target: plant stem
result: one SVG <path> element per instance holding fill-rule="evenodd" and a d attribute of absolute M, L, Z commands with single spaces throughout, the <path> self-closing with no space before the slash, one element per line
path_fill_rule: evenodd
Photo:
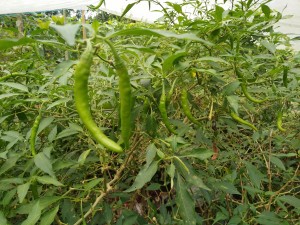
<path fill-rule="evenodd" d="M 74 225 L 78 225 L 91 214 L 92 214 L 96 206 L 100 203 L 102 199 L 106 196 L 112 191 L 114 190 L 114 183 L 118 180 L 119 180 L 122 174 L 122 173 L 127 166 L 127 164 L 131 161 L 133 157 L 133 152 L 138 148 L 136 148 L 139 144 L 140 143 L 140 139 L 138 139 L 135 143 L 135 144 L 128 153 L 128 155 L 125 161 L 116 172 L 115 176 L 113 178 L 110 182 L 108 182 L 106 186 L 106 190 L 102 192 L 101 193 L 96 199 L 93 204 L 89 209 L 84 215 L 82 219 L 81 217 Z"/>

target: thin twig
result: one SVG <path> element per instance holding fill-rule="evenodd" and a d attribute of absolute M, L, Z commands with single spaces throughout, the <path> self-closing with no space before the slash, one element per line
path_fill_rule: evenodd
<path fill-rule="evenodd" d="M 125 161 L 116 172 L 115 176 L 114 177 L 111 181 L 107 183 L 106 188 L 107 189 L 98 196 L 93 204 L 88 211 L 84 214 L 83 218 L 81 218 L 73 225 L 78 225 L 92 213 L 101 200 L 113 190 L 114 190 L 114 186 L 113 186 L 116 181 L 119 180 L 122 174 L 128 163 L 132 160 L 133 156 L 133 153 L 140 142 L 140 138 L 136 138 L 137 142 L 136 140 L 134 147 L 133 145 Z"/>
<path fill-rule="evenodd" d="M 115 67 L 113 62 L 105 59 L 98 54 L 96 54 L 101 60 L 107 63 L 113 67 Z"/>
<path fill-rule="evenodd" d="M 271 205 L 273 201 L 274 197 L 281 193 L 289 184 L 293 181 L 295 177 L 297 177 L 298 172 L 300 165 L 298 165 L 292 178 L 288 181 L 277 191 L 271 196 L 266 207 L 267 210 L 270 210 Z"/>

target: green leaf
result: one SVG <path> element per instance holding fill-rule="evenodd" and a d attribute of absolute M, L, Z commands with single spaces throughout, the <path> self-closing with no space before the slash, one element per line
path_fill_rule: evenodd
<path fill-rule="evenodd" d="M 36 177 L 37 181 L 42 184 L 51 184 L 57 186 L 62 186 L 64 185 L 55 178 L 49 176 L 45 176 L 39 177 L 40 176 Z"/>
<path fill-rule="evenodd" d="M 210 191 L 210 188 L 209 188 L 204 184 L 202 179 L 200 176 L 200 174 L 198 174 L 188 160 L 180 160 L 178 157 L 174 156 L 174 160 L 175 159 L 173 162 L 175 166 L 176 170 L 181 176 L 183 176 L 186 181 L 187 182 L 192 185 L 198 188 L 204 189 Z"/>
<path fill-rule="evenodd" d="M 243 186 L 243 187 L 252 197 L 253 198 L 254 198 L 256 193 L 262 194 L 265 192 L 257 188 L 255 188 L 251 186 Z"/>
<path fill-rule="evenodd" d="M 273 156 L 270 156 L 270 159 L 271 163 L 272 163 L 278 167 L 279 168 L 283 170 L 287 170 L 286 169 L 283 163 L 280 159 L 275 156 L 271 155 Z"/>
<path fill-rule="evenodd" d="M 276 46 L 272 43 L 269 42 L 265 40 L 264 40 L 260 42 L 262 43 L 261 44 L 268 50 L 272 53 L 274 54 L 276 50 Z"/>
<path fill-rule="evenodd" d="M 30 182 L 27 182 L 27 183 L 20 185 L 17 187 L 17 192 L 20 204 L 21 203 L 22 203 L 27 194 L 28 191 L 30 186 Z"/>
<path fill-rule="evenodd" d="M 183 14 L 182 8 L 183 7 L 179 4 L 168 2 L 166 2 L 166 4 L 172 7 L 177 13 L 182 14 Z"/>
<path fill-rule="evenodd" d="M 183 160 L 176 156 L 174 156 L 174 162 L 173 160 L 176 169 L 177 169 L 179 173 L 185 177 L 190 174 L 190 171 L 186 164 L 189 162 L 186 161 L 185 163 L 183 158 Z"/>
<path fill-rule="evenodd" d="M 68 45 L 73 46 L 75 45 L 76 41 L 75 41 L 76 39 L 75 38 L 80 26 L 82 25 L 78 24 L 71 24 L 61 25 L 51 24 L 50 27 L 51 27 L 57 31 L 60 35 L 66 42 Z"/>
<path fill-rule="evenodd" d="M 294 157 L 298 155 L 295 153 L 279 153 L 275 155 L 278 157 Z"/>
<path fill-rule="evenodd" d="M 18 83 L 8 82 L 0 82 L 0 85 L 2 85 L 14 88 L 15 89 L 25 92 L 28 92 L 28 87 L 24 85 Z"/>
<path fill-rule="evenodd" d="M 22 178 L 7 178 L 5 179 L 6 178 L 2 179 L 1 178 L 0 183 L 5 185 L 8 184 L 20 184 L 24 183 L 24 179 Z"/>
<path fill-rule="evenodd" d="M 0 202 L 0 206 L 2 204 L 4 207 L 10 204 L 13 199 L 13 197 L 14 197 L 16 193 L 16 189 L 14 188 L 15 189 L 11 189 L 11 190 L 6 192 L 3 198 L 3 195 L 2 198 L 2 202 Z"/>
<path fill-rule="evenodd" d="M 75 202 L 74 204 L 70 199 L 65 199 L 61 205 L 61 209 L 60 212 L 61 216 L 65 223 L 70 225 L 75 223 L 78 219 L 80 216 L 75 210 L 74 206 Z"/>
<path fill-rule="evenodd" d="M 11 116 L 8 115 L 6 116 L 4 116 L 0 117 L 0 124 L 4 121 L 9 117 Z"/>
<path fill-rule="evenodd" d="M 0 224 L 3 225 L 8 225 L 7 219 L 5 218 L 4 214 L 0 209 Z"/>
<path fill-rule="evenodd" d="M 189 33 L 177 34 L 170 31 L 156 29 L 136 28 L 132 28 L 128 29 L 124 29 L 113 33 L 109 33 L 107 36 L 107 37 L 112 38 L 117 36 L 128 35 L 136 35 L 138 36 L 147 35 L 159 37 L 164 37 L 173 38 L 190 40 L 197 41 L 204 44 L 208 46 L 213 46 L 213 44 L 212 43 L 200 38 L 195 34 L 193 33 Z"/>
<path fill-rule="evenodd" d="M 57 41 L 49 40 L 35 40 L 39 43 L 44 44 L 42 45 L 46 45 L 56 48 L 60 48 L 62 50 L 75 51 L 72 49 L 68 48 L 68 46 L 67 46 L 63 43 Z"/>
<path fill-rule="evenodd" d="M 93 20 L 92 25 L 92 27 L 94 31 L 94 33 L 97 33 L 99 28 L 100 28 L 101 25 L 99 21 L 97 20 Z"/>
<path fill-rule="evenodd" d="M 194 148 L 194 149 L 187 151 L 183 152 L 180 156 L 181 157 L 186 157 L 184 158 L 188 157 L 195 158 L 202 160 L 208 159 L 209 158 L 214 154 L 213 151 L 207 149 L 201 148 L 197 148 L 199 149 Z"/>
<path fill-rule="evenodd" d="M 165 157 L 165 155 L 161 150 L 157 149 L 157 155 L 162 159 L 166 158 Z"/>
<path fill-rule="evenodd" d="M 44 214 L 41 218 L 40 225 L 49 225 L 53 224 L 53 222 L 57 213 L 59 209 L 59 205 L 56 206 L 56 207 L 50 210 Z"/>
<path fill-rule="evenodd" d="M 19 133 L 15 131 L 6 131 L 8 132 L 3 132 L 3 134 L 0 138 L 1 139 L 10 143 L 6 145 L 6 150 L 9 150 L 10 149 L 21 140 L 23 140 L 22 134 Z"/>
<path fill-rule="evenodd" d="M 231 217 L 227 224 L 228 225 L 239 225 L 242 220 L 240 217 L 241 216 L 235 215 L 232 217 Z"/>
<path fill-rule="evenodd" d="M 232 82 L 228 84 L 225 86 L 224 87 L 222 91 L 225 96 L 233 95 L 234 97 L 233 93 L 234 94 L 237 88 L 239 88 L 240 84 L 240 82 L 239 81 L 236 81 Z"/>
<path fill-rule="evenodd" d="M 55 101 L 52 103 L 48 105 L 47 110 L 48 110 L 58 105 L 67 103 L 68 102 L 72 99 L 68 98 L 63 98 L 61 99 L 60 99 L 56 101 Z"/>
<path fill-rule="evenodd" d="M 120 17 L 120 19 L 124 17 L 132 8 L 132 7 L 138 3 L 139 1 L 132 3 L 127 5 L 123 12 L 122 13 Z"/>
<path fill-rule="evenodd" d="M 268 19 L 269 18 L 271 13 L 271 9 L 269 8 L 270 7 L 264 4 L 262 4 L 261 7 L 262 11 L 265 15 Z"/>
<path fill-rule="evenodd" d="M 155 157 L 157 152 L 157 149 L 154 143 L 152 143 L 147 147 L 146 152 L 146 166 L 149 166 L 151 164 Z"/>
<path fill-rule="evenodd" d="M 257 168 L 250 163 L 246 162 L 245 163 L 246 167 L 248 171 L 248 175 L 249 175 L 251 181 L 256 188 L 260 188 L 261 181 L 265 178 L 265 175 L 260 172 Z"/>
<path fill-rule="evenodd" d="M 201 177 L 198 177 L 200 176 L 195 173 L 193 172 L 192 171 L 191 175 L 186 177 L 188 183 L 189 183 L 199 188 L 200 188 L 210 191 L 212 190 L 206 186 L 203 181 Z"/>
<path fill-rule="evenodd" d="M 255 219 L 257 223 L 258 222 L 261 225 L 285 225 L 289 223 L 283 223 L 283 220 L 277 216 L 274 212 L 270 212 L 264 211 L 266 212 L 263 212 Z"/>
<path fill-rule="evenodd" d="M 167 74 L 169 70 L 173 67 L 175 61 L 181 58 L 187 54 L 185 51 L 181 51 L 179 52 L 178 52 L 174 54 L 172 54 L 164 60 L 162 67 L 163 73 L 166 74 Z"/>
<path fill-rule="evenodd" d="M 83 185 L 85 190 L 88 191 L 95 187 L 97 185 L 102 181 L 103 181 L 103 178 L 98 178 L 93 180 L 92 180 L 87 183 Z"/>
<path fill-rule="evenodd" d="M 124 48 L 135 49 L 141 52 L 143 52 L 155 54 L 155 51 L 152 49 L 144 46 L 134 45 L 122 45 Z"/>
<path fill-rule="evenodd" d="M 57 133 L 57 126 L 54 126 L 52 130 L 49 132 L 48 137 L 49 142 L 51 142 L 55 140 Z"/>
<path fill-rule="evenodd" d="M 36 42 L 35 40 L 30 38 L 24 37 L 25 38 L 17 39 L 0 39 L 0 50 L 3 50 L 14 47 L 15 46 L 21 45 L 25 45 L 27 44 Z"/>
<path fill-rule="evenodd" d="M 279 200 L 289 204 L 293 206 L 298 209 L 300 209 L 300 199 L 294 196 L 290 195 L 283 195 L 279 197 L 277 197 L 277 200 Z"/>
<path fill-rule="evenodd" d="M 54 117 L 49 117 L 47 118 L 43 118 L 40 123 L 39 126 L 37 133 L 37 135 L 52 123 L 54 119 Z"/>
<path fill-rule="evenodd" d="M 78 159 L 79 166 L 80 165 L 84 165 L 85 161 L 91 150 L 90 148 L 89 150 L 87 150 L 82 153 L 81 154 Z"/>
<path fill-rule="evenodd" d="M 229 194 L 234 194 L 241 195 L 241 194 L 234 185 L 234 184 L 229 182 L 223 181 L 221 181 L 216 183 L 215 182 L 214 187 L 223 191 Z"/>
<path fill-rule="evenodd" d="M 147 186 L 146 190 L 151 191 L 159 191 L 161 187 L 161 184 L 157 183 L 152 183 L 148 186 Z"/>
<path fill-rule="evenodd" d="M 191 225 L 196 224 L 195 204 L 193 199 L 188 191 L 188 188 L 185 181 L 182 179 L 180 174 L 177 174 L 176 189 L 176 203 L 178 207 L 178 211 L 184 222 L 184 224 L 188 224 Z"/>
<path fill-rule="evenodd" d="M 56 139 L 58 139 L 66 137 L 71 136 L 78 133 L 78 131 L 70 128 L 68 128 L 59 133 L 56 137 Z"/>
<path fill-rule="evenodd" d="M 16 156 L 11 157 L 5 161 L 5 163 L 1 166 L 0 171 L 0 175 L 1 175 L 10 169 L 13 168 L 20 157 L 20 155 L 16 155 Z"/>
<path fill-rule="evenodd" d="M 226 98 L 230 106 L 235 113 L 238 114 L 239 102 L 239 97 L 235 95 L 230 95 L 232 96 L 226 96 Z"/>
<path fill-rule="evenodd" d="M 141 169 L 137 176 L 134 182 L 131 187 L 124 191 L 125 192 L 131 192 L 138 189 L 142 188 L 146 183 L 150 181 L 155 174 L 158 168 L 158 165 L 159 161 L 153 161 L 149 166 L 145 165 L 142 170 Z"/>
<path fill-rule="evenodd" d="M 72 66 L 77 63 L 76 62 L 75 60 L 66 60 L 68 61 L 63 61 L 58 64 L 54 70 L 52 75 L 54 76 L 52 77 L 58 77 L 64 75 L 66 73 L 67 73 L 71 66 Z"/>
<path fill-rule="evenodd" d="M 224 214 L 225 213 L 218 211 L 220 212 L 217 212 L 216 216 L 212 225 L 216 224 L 218 221 L 223 220 L 227 220 L 229 216 Z"/>
<path fill-rule="evenodd" d="M 58 201 L 64 197 L 60 196 L 56 196 L 52 195 L 53 196 L 48 196 L 42 197 L 37 200 L 35 200 L 27 204 L 25 204 L 20 207 L 16 210 L 16 213 L 21 214 L 28 214 L 32 211 L 33 207 L 36 203 L 38 200 L 40 205 L 41 209 L 42 210 L 46 208 L 52 204 Z"/>
<path fill-rule="evenodd" d="M 36 166 L 44 172 L 48 174 L 53 177 L 55 177 L 55 175 L 52 168 L 52 164 L 49 158 L 42 152 L 41 152 L 36 155 L 35 154 L 34 161 Z"/>
<path fill-rule="evenodd" d="M 248 0 L 247 3 L 247 8 L 250 8 L 251 4 L 252 4 L 253 0 Z"/>
<path fill-rule="evenodd" d="M 222 21 L 223 17 L 223 13 L 225 10 L 221 7 L 217 5 L 215 7 L 215 13 L 214 18 L 215 16 L 216 21 Z"/>
<path fill-rule="evenodd" d="M 40 206 L 39 201 L 37 201 L 34 205 L 26 220 L 22 222 L 22 224 L 20 225 L 36 225 L 41 216 L 41 210 L 42 210 Z"/>
<path fill-rule="evenodd" d="M 5 151 L 0 153 L 0 158 L 7 160 L 7 158 L 8 150 Z"/>
<path fill-rule="evenodd" d="M 20 95 L 22 94 L 14 93 L 8 93 L 4 94 L 1 94 L 0 96 L 0 100 L 6 98 L 8 98 L 14 96 Z"/>
<path fill-rule="evenodd" d="M 112 209 L 110 205 L 106 203 L 104 203 L 103 216 L 105 218 L 103 218 L 106 223 L 104 224 L 111 224 L 113 217 L 114 214 L 113 213 Z"/>
<path fill-rule="evenodd" d="M 229 65 L 230 63 L 220 58 L 216 57 L 206 56 L 207 57 L 196 58 L 198 59 L 194 61 L 200 61 L 198 62 L 203 61 L 209 61 L 223 63 Z"/>

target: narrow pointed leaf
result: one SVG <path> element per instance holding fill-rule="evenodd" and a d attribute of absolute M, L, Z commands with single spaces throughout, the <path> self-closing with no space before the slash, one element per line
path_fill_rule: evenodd
<path fill-rule="evenodd" d="M 21 225 L 36 225 L 38 221 L 40 218 L 41 214 L 41 210 L 42 210 L 40 206 L 39 201 L 37 201 L 34 205 L 31 212 L 29 214 L 26 220 L 24 221 L 23 221 Z"/>
<path fill-rule="evenodd" d="M 48 174 L 53 177 L 55 176 L 55 175 L 52 168 L 52 164 L 49 158 L 42 152 L 41 152 L 37 154 L 34 158 L 35 165 L 44 172 Z"/>
<path fill-rule="evenodd" d="M 164 60 L 164 62 L 162 68 L 164 73 L 167 74 L 168 70 L 170 70 L 173 66 L 175 61 L 179 59 L 187 54 L 188 53 L 184 52 L 180 51 L 182 52 L 178 52 L 174 54 L 173 54 Z"/>
<path fill-rule="evenodd" d="M 248 171 L 248 175 L 249 175 L 251 181 L 256 188 L 260 188 L 260 186 L 262 179 L 266 176 L 264 175 L 254 166 L 250 163 L 246 162 L 246 167 Z"/>
<path fill-rule="evenodd" d="M 153 161 L 149 166 L 145 165 L 141 171 L 138 174 L 134 182 L 131 187 L 124 191 L 125 192 L 131 192 L 138 189 L 142 188 L 146 183 L 150 181 L 155 174 L 158 168 L 158 162 L 160 161 Z"/>
<path fill-rule="evenodd" d="M 122 13 L 120 17 L 120 19 L 124 17 L 132 8 L 133 6 L 137 4 L 137 2 L 133 2 L 135 3 L 128 4 Z"/>
<path fill-rule="evenodd" d="M 55 186 L 62 186 L 64 185 L 55 178 L 48 176 L 43 176 L 41 177 L 37 177 L 37 181 L 42 184 L 51 184 Z"/>
<path fill-rule="evenodd" d="M 30 184 L 28 181 L 27 183 L 20 185 L 17 187 L 17 192 L 20 204 L 21 203 L 22 203 L 25 197 L 26 196 L 30 186 Z"/>
<path fill-rule="evenodd" d="M 68 45 L 73 46 L 75 45 L 75 38 L 80 26 L 79 24 L 75 24 L 57 25 L 53 24 L 49 26 L 51 27 L 57 31 L 60 35 L 66 42 Z"/>
<path fill-rule="evenodd" d="M 15 46 L 22 45 L 26 45 L 30 43 L 34 43 L 35 41 L 36 40 L 26 37 L 19 39 L 1 39 L 0 42 L 0 50 L 3 50 L 14 47 Z"/>
<path fill-rule="evenodd" d="M 195 34 L 193 33 L 189 33 L 177 34 L 173 32 L 169 31 L 156 29 L 136 28 L 131 28 L 129 29 L 125 29 L 112 33 L 108 34 L 108 36 L 106 37 L 112 38 L 117 36 L 128 35 L 136 35 L 138 36 L 147 35 L 159 37 L 164 37 L 182 39 L 191 40 L 199 42 L 204 44 L 208 46 L 212 46 L 214 45 L 210 42 L 200 38 Z"/>
<path fill-rule="evenodd" d="M 10 169 L 14 167 L 20 156 L 14 156 L 10 158 L 5 161 L 2 165 L 0 169 L 0 175 L 4 173 Z"/>
<path fill-rule="evenodd" d="M 178 211 L 184 222 L 183 224 L 195 225 L 196 223 L 195 205 L 194 201 L 191 196 L 189 192 L 188 193 L 188 188 L 186 184 L 179 174 L 177 174 L 176 193 L 176 203 L 178 207 Z"/>
<path fill-rule="evenodd" d="M 9 87 L 19 90 L 23 92 L 28 92 L 28 87 L 24 85 L 18 83 L 8 82 L 0 82 L 0 85 L 8 86 Z"/>
<path fill-rule="evenodd" d="M 1 210 L 0 212 L 0 224 L 6 225 L 7 223 L 8 225 L 7 220 L 5 217 L 3 212 Z"/>
<path fill-rule="evenodd" d="M 298 209 L 300 209 L 300 199 L 294 196 L 290 195 L 283 195 L 277 198 L 277 199 L 284 202 L 289 204 L 293 206 Z"/>
<path fill-rule="evenodd" d="M 59 205 L 54 208 L 50 210 L 42 216 L 41 220 L 40 225 L 50 225 L 52 224 L 59 209 Z"/>

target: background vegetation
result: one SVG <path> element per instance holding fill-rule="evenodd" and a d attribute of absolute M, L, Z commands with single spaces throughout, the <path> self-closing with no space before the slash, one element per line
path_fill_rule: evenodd
<path fill-rule="evenodd" d="M 52 14 L 22 15 L 24 27 L 21 37 L 15 24 L 17 19 L 13 16 L 1 17 L 0 37 L 0 224 L 88 224 L 92 225 L 109 224 L 201 224 L 205 225 L 216 224 L 245 225 L 249 224 L 276 225 L 297 224 L 300 210 L 299 189 L 299 156 L 300 150 L 299 117 L 299 103 L 300 55 L 292 50 L 287 36 L 274 30 L 282 15 L 266 6 L 267 1 L 232 1 L 232 8 L 226 10 L 219 6 L 210 9 L 205 3 L 197 1 L 187 1 L 182 4 L 169 3 L 167 7 L 162 9 L 164 16 L 157 24 L 147 24 L 101 15 L 89 20 L 85 26 L 80 25 L 79 18 L 69 16 L 65 25 L 65 18 Z M 116 141 L 120 139 L 119 99 L 118 78 L 115 73 L 113 57 L 108 46 L 101 40 L 105 37 L 111 40 L 125 63 L 130 75 L 133 100 L 132 110 L 133 130 L 130 147 L 122 154 L 111 153 L 94 141 L 80 120 L 74 104 L 73 89 L 73 75 L 77 61 L 85 46 L 81 30 L 86 29 L 88 38 L 97 35 L 93 40 L 95 51 L 89 84 L 90 104 L 94 119 L 110 138 Z M 158 108 L 163 87 L 166 93 L 167 115 L 177 134 L 169 133 Z M 42 116 L 37 132 L 36 145 L 37 154 L 33 156 L 30 150 L 30 135 L 35 120 L 40 112 Z M 191 122 L 183 111 L 181 96 L 184 88 L 188 95 L 188 106 L 197 122 Z M 234 120 L 232 112 L 256 128 Z M 184 12 L 189 6 L 195 9 L 192 15 Z M 132 3 L 125 12 L 131 9 Z"/>

